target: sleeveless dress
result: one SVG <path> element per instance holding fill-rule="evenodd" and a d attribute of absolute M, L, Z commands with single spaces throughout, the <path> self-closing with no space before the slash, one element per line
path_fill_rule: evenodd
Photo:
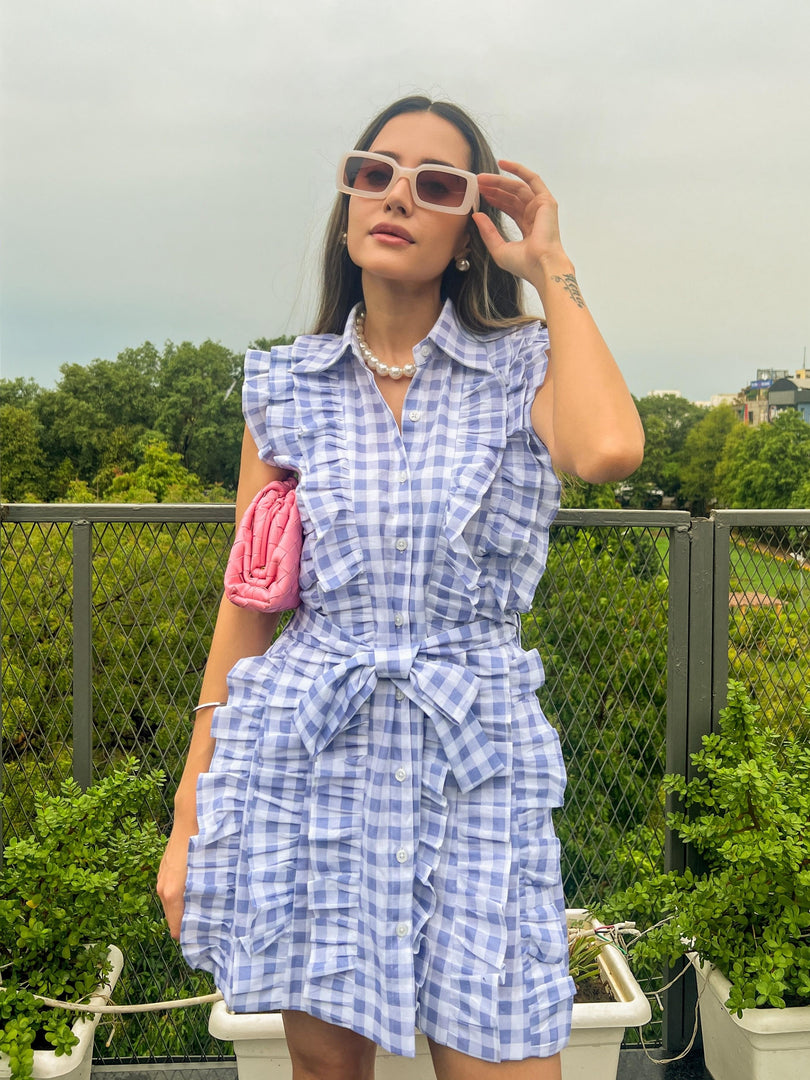
<path fill-rule="evenodd" d="M 413 350 L 417 369 L 404 401 L 401 432 L 358 351 L 351 316 L 342 335 L 300 336 L 293 345 L 247 354 L 243 412 L 263 460 L 300 474 L 297 493 L 305 537 L 300 573 L 301 606 L 264 656 L 242 658 L 230 672 L 228 704 L 213 712 L 214 757 L 198 784 L 199 834 L 191 839 L 181 944 L 189 965 L 212 972 L 230 1010 L 242 1013 L 292 1008 L 354 1030 L 396 1055 L 415 1055 L 414 1026 L 440 1043 L 489 1062 L 555 1054 L 568 1041 L 574 985 L 568 974 L 564 904 L 551 810 L 562 804 L 565 776 L 557 735 L 544 717 L 535 694 L 544 676 L 538 652 L 521 649 L 519 612 L 529 610 L 545 564 L 549 526 L 558 508 L 559 487 L 545 447 L 531 428 L 530 406 L 546 371 L 548 336 L 540 322 L 483 340 L 464 331 L 448 300 L 431 334 Z"/>

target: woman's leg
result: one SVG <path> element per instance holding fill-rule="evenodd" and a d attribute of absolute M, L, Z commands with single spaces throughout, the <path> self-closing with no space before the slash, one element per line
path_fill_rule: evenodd
<path fill-rule="evenodd" d="M 375 1043 L 352 1030 L 318 1019 L 302 1011 L 283 1010 L 282 1015 L 288 1047 L 293 1065 L 293 1080 L 373 1080 L 375 1059 L 377 1047 Z"/>
<path fill-rule="evenodd" d="M 561 1080 L 560 1054 L 545 1058 L 532 1058 L 521 1061 L 507 1061 L 496 1063 L 482 1061 L 450 1048 L 436 1043 L 429 1038 L 429 1045 L 437 1080 Z"/>

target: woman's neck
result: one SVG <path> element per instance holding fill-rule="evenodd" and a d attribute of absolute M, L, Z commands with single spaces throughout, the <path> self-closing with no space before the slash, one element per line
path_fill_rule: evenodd
<path fill-rule="evenodd" d="M 438 283 L 427 288 L 422 284 L 367 280 L 364 274 L 363 284 L 365 317 L 365 338 L 374 354 L 387 363 L 407 357 L 404 362 L 412 362 L 412 348 L 427 335 L 437 321 L 442 305 Z"/>

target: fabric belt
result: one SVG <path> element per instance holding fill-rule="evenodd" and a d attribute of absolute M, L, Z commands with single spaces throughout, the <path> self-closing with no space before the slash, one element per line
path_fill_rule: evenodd
<path fill-rule="evenodd" d="M 380 679 L 391 679 L 427 716 L 433 724 L 461 792 L 467 792 L 506 769 L 505 761 L 486 735 L 477 716 L 472 712 L 481 684 L 479 674 L 506 674 L 511 666 L 508 654 L 488 651 L 517 640 L 515 625 L 484 621 L 452 627 L 414 645 L 381 647 L 349 637 L 337 624 L 308 608 L 300 607 L 288 629 L 324 658 L 327 668 L 301 696 L 293 717 L 306 749 L 312 757 L 322 752 L 370 697 Z"/>

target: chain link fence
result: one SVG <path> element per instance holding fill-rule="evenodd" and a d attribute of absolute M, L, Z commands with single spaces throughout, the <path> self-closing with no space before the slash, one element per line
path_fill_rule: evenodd
<path fill-rule="evenodd" d="M 523 646 L 540 650 L 548 675 L 540 701 L 561 736 L 570 779 L 565 806 L 557 819 L 568 905 L 585 907 L 649 870 L 677 864 L 682 855 L 665 829 L 660 781 L 665 771 L 689 771 L 688 757 L 716 721 L 729 675 L 748 683 L 768 719 L 785 737 L 807 738 L 810 575 L 810 512 L 765 512 L 762 521 L 731 511 L 695 523 L 683 512 L 625 511 L 561 511 L 552 533 L 548 567 L 532 610 L 523 619 Z M 2 835 L 25 835 L 36 791 L 53 790 L 71 773 L 83 784 L 103 776 L 127 754 L 167 772 L 161 826 L 169 828 L 173 793 L 181 772 L 190 732 L 189 707 L 196 698 L 214 623 L 233 529 L 232 506 L 119 506 L 96 504 L 87 506 L 4 506 L 2 536 L 3 664 Z M 95 1053 L 107 1064 L 220 1060 L 226 1047 L 210 1038 L 202 1010 L 129 1017 L 119 1023 L 109 1046 L 101 1035 Z M 116 997 L 143 1001 L 208 992 L 207 976 L 190 972 L 168 936 L 159 949 L 127 959 L 127 976 Z"/>

